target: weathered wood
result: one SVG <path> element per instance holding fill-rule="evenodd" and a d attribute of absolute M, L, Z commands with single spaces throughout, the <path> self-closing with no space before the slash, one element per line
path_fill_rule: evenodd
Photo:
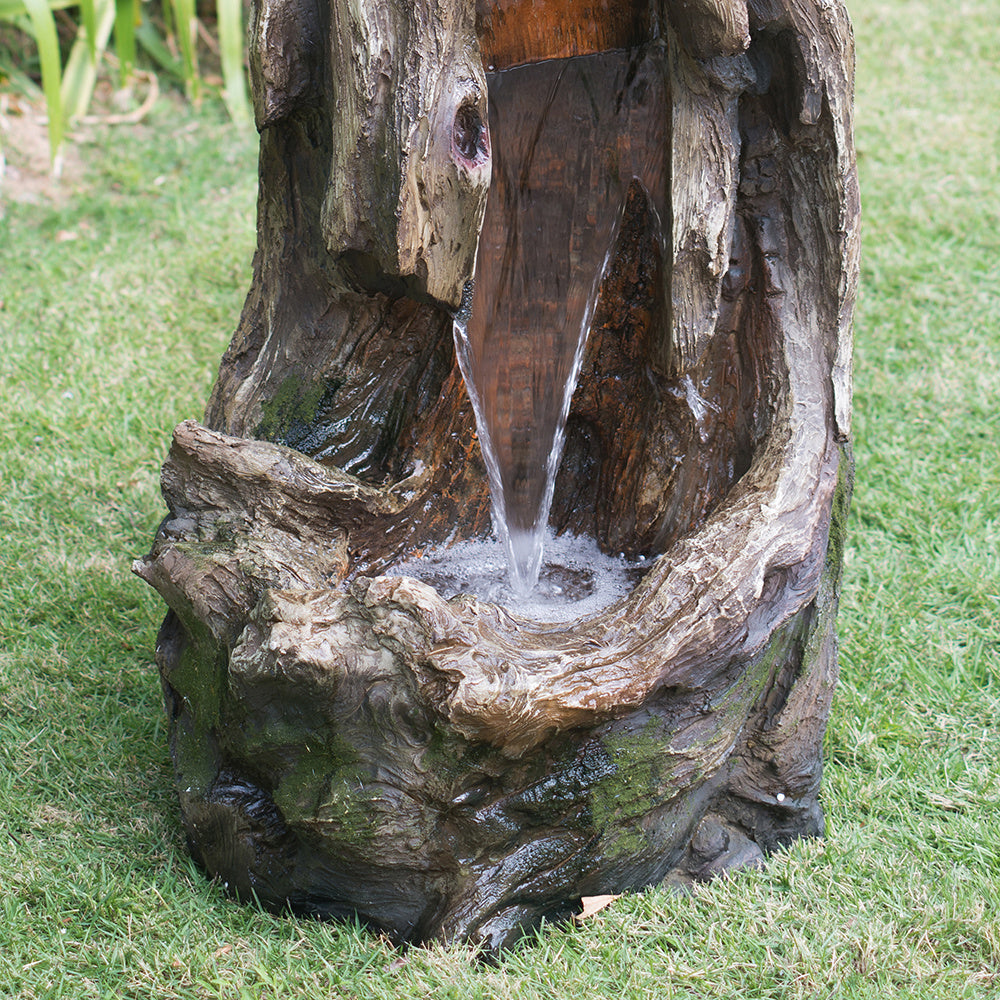
<path fill-rule="evenodd" d="M 844 8 L 827 0 L 596 3 L 586 18 L 565 2 L 268 0 L 254 11 L 252 68 L 261 146 L 261 190 L 254 278 L 238 331 L 223 361 L 203 425 L 178 427 L 162 480 L 170 513 L 138 571 L 171 606 L 158 643 L 182 813 L 195 856 L 239 894 L 318 915 L 356 914 L 400 940 L 463 939 L 503 948 L 539 919 L 569 913 L 578 897 L 706 876 L 751 862 L 794 837 L 820 832 L 820 747 L 836 674 L 835 623 L 844 515 L 850 492 L 850 327 L 857 273 L 857 194 L 851 138 L 851 36 Z M 625 210 L 613 229 L 553 504 L 552 525 L 593 536 L 607 551 L 649 555 L 653 565 L 632 593 L 599 615 L 567 625 L 542 625 L 467 595 L 446 602 L 428 585 L 392 574 L 393 562 L 432 543 L 486 534 L 489 502 L 469 403 L 450 340 L 453 312 L 503 295 L 502 270 L 521 171 L 505 169 L 537 103 L 576 74 L 609 89 L 578 115 L 572 98 L 559 113 L 581 123 L 579 139 L 620 166 L 568 149 L 539 149 L 534 182 L 586 202 L 591 183 L 618 190 Z M 562 308 L 542 274 L 543 301 L 512 304 L 524 316 Z M 533 253 L 554 253 L 582 231 L 572 223 Z M 532 344 L 507 342 L 513 364 Z M 477 245 L 479 289 L 470 294 Z"/>
<path fill-rule="evenodd" d="M 748 6 L 746 0 L 665 0 L 666 13 L 684 49 L 695 59 L 705 60 L 721 56 L 732 56 L 745 51 L 750 42 Z"/>
<path fill-rule="evenodd" d="M 451 307 L 459 307 L 474 264 L 478 232 L 490 177 L 485 84 L 470 5 L 438 0 L 387 0 L 375 3 L 334 0 L 330 5 L 331 71 L 337 111 L 333 125 L 331 166 L 321 214 L 327 250 L 332 255 L 351 254 L 348 270 L 357 269 L 369 284 L 390 278 L 418 279 L 421 292 Z"/>
<path fill-rule="evenodd" d="M 481 44 L 483 61 L 488 71 L 493 72 L 524 64 L 635 48 L 649 41 L 656 33 L 657 13 L 653 4 L 623 3 L 618 0 L 598 0 L 580 4 L 577 0 L 476 0 L 476 25 Z"/>

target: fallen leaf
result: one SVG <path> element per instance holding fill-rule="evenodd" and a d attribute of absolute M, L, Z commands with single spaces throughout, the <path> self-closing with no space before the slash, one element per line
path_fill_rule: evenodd
<path fill-rule="evenodd" d="M 232 951 L 232 945 L 226 944 L 219 948 L 214 952 L 212 958 L 217 959 L 228 954 Z"/>
<path fill-rule="evenodd" d="M 582 912 L 574 916 L 574 920 L 577 924 L 582 923 L 594 915 L 607 907 L 616 900 L 622 897 L 619 895 L 606 894 L 581 898 Z"/>

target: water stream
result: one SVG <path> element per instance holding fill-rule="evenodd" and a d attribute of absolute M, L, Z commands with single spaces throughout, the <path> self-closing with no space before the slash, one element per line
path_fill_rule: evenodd
<path fill-rule="evenodd" d="M 638 106 L 641 118 L 649 118 L 643 100 L 649 89 L 642 76 L 657 72 L 641 54 L 618 51 L 525 65 L 489 75 L 493 175 L 479 250 L 471 312 L 454 323 L 456 353 L 474 407 L 479 438 L 490 482 L 495 533 L 507 552 L 511 588 L 522 599 L 536 587 L 543 560 L 544 536 L 565 439 L 566 424 L 602 279 L 610 260 L 629 183 L 650 172 L 641 135 L 637 144 L 629 121 Z"/>
<path fill-rule="evenodd" d="M 662 45 L 534 62 L 488 74 L 493 172 L 479 248 L 471 306 L 453 323 L 456 355 L 472 403 L 491 492 L 495 542 L 463 543 L 396 568 L 433 584 L 444 594 L 464 592 L 509 605 L 530 616 L 555 621 L 587 615 L 631 590 L 644 568 L 602 555 L 593 539 L 554 538 L 547 525 L 565 439 L 567 421 L 604 275 L 615 259 L 615 246 L 630 186 L 640 184 L 662 237 L 669 226 L 669 98 Z"/>

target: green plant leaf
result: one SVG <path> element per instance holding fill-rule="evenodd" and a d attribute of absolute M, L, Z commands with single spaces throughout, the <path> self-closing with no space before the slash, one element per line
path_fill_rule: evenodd
<path fill-rule="evenodd" d="M 134 73 L 136 58 L 136 31 L 139 21 L 138 0 L 116 0 L 115 9 L 115 45 L 120 67 L 120 82 L 123 87 Z"/>
<path fill-rule="evenodd" d="M 80 9 L 82 29 L 85 36 L 88 53 L 92 61 L 96 61 L 97 55 L 97 13 L 95 0 L 81 0 Z"/>
<path fill-rule="evenodd" d="M 244 34 L 242 18 L 242 0 L 217 0 L 217 23 L 220 46 L 221 64 L 224 83 L 223 97 L 230 115 L 235 122 L 248 122 L 250 117 L 243 60 L 244 48 Z"/>
<path fill-rule="evenodd" d="M 65 117 L 61 94 L 61 67 L 59 46 L 54 17 L 46 0 L 24 0 L 24 7 L 30 19 L 41 65 L 42 84 L 48 113 L 48 128 L 51 159 L 55 163 L 63 141 Z"/>
<path fill-rule="evenodd" d="M 201 81 L 198 67 L 196 43 L 197 35 L 196 4 L 194 0 L 173 0 L 172 4 L 179 48 L 181 52 L 184 81 L 190 99 L 196 104 L 200 101 Z"/>
<path fill-rule="evenodd" d="M 135 34 L 137 42 L 162 70 L 177 81 L 184 82 L 184 70 L 181 61 L 170 51 L 156 27 L 148 18 L 144 12 L 140 12 L 140 22 L 135 30 Z"/>
<path fill-rule="evenodd" d="M 25 0 L 0 0 L 0 21 L 11 22 L 28 13 Z M 52 11 L 78 6 L 80 0 L 49 0 L 46 6 Z"/>
<path fill-rule="evenodd" d="M 10 53 L 4 51 L 0 47 L 0 85 L 5 93 L 15 94 L 37 104 L 44 96 L 39 86 L 24 70 L 18 63 L 12 61 Z M 30 23 L 27 19 L 27 14 L 11 22 L 17 25 L 23 20 L 25 33 L 30 33 Z M 0 151 L 3 145 L 2 138 L 3 134 L 0 130 Z"/>
<path fill-rule="evenodd" d="M 96 58 L 91 55 L 91 50 L 103 52 L 107 46 L 115 19 L 116 10 L 114 0 L 95 0 L 95 27 L 91 42 L 88 29 L 81 28 L 70 52 L 64 72 L 61 90 L 65 119 L 71 121 L 85 113 L 89 105 L 97 79 L 98 63 Z"/>

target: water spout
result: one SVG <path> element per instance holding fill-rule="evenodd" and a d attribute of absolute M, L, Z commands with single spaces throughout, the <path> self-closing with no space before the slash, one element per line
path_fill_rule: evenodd
<path fill-rule="evenodd" d="M 565 440 L 567 421 L 603 277 L 612 257 L 629 185 L 659 172 L 642 161 L 645 144 L 631 141 L 629 116 L 643 105 L 633 83 L 637 75 L 630 59 L 617 52 L 530 64 L 492 74 L 489 79 L 493 174 L 480 243 L 471 310 L 454 323 L 457 358 L 472 402 L 491 491 L 495 534 L 507 550 L 511 587 L 522 598 L 536 586 L 543 557 L 543 542 Z"/>
<path fill-rule="evenodd" d="M 468 321 L 464 316 L 454 321 L 454 335 L 457 359 L 473 406 L 479 439 L 490 486 L 495 534 L 507 553 L 510 584 L 517 598 L 527 598 L 537 585 L 544 552 L 544 538 L 566 435 L 566 425 L 584 354 L 600 284 L 612 252 L 608 249 L 597 272 L 593 275 L 578 329 L 563 331 L 564 344 L 574 347 L 568 373 L 546 386 L 534 409 L 544 411 L 532 434 L 522 438 L 523 454 L 499 454 L 494 439 L 495 430 L 504 436 L 508 429 L 497 426 L 498 411 L 485 408 L 479 388 L 492 377 L 517 379 L 517 372 L 502 369 L 507 360 L 502 352 L 483 358 L 476 356 L 469 336 Z M 606 246 L 612 246 L 623 206 L 617 205 Z M 511 339 L 530 339 L 532 331 L 516 331 Z M 530 371 L 533 383 L 546 371 Z M 537 364 L 548 366 L 544 357 Z M 584 283 L 581 275 L 575 282 Z"/>

